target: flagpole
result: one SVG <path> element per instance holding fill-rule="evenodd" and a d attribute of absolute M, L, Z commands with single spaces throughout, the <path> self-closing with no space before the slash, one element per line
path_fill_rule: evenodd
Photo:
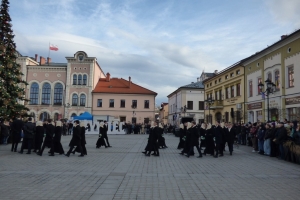
<path fill-rule="evenodd" d="M 48 55 L 47 61 L 49 66 L 49 61 L 48 63 L 49 59 L 48 58 L 50 58 L 50 43 L 49 41 L 48 51 Z"/>

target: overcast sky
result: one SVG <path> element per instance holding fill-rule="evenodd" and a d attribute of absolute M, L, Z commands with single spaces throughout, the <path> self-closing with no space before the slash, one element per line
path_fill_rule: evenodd
<path fill-rule="evenodd" d="M 184 1 L 174 0 L 60 0 L 11 0 L 10 11 L 17 48 L 21 54 L 33 57 L 36 53 L 47 58 L 49 41 L 59 47 L 59 52 L 51 52 L 52 62 L 66 62 L 65 56 L 73 56 L 76 51 L 85 51 L 90 57 L 96 57 L 104 72 L 110 72 L 112 77 L 121 77 L 126 79 L 131 76 L 133 82 L 159 93 L 155 103 L 167 102 L 166 96 L 181 86 L 196 81 L 202 71 L 211 72 L 225 68 L 279 40 L 281 35 L 288 34 L 300 28 L 300 0 L 188 0 Z"/>

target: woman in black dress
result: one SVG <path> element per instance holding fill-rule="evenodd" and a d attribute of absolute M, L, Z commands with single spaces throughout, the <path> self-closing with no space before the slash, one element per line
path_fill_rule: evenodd
<path fill-rule="evenodd" d="M 107 146 L 104 140 L 103 134 L 104 136 L 106 129 L 105 131 L 104 122 L 100 122 L 99 135 L 99 137 L 96 144 L 96 148 L 100 148 L 101 146 L 105 146 L 106 149 L 107 147 Z"/>
<path fill-rule="evenodd" d="M 184 126 L 183 124 L 180 124 L 180 128 L 179 139 L 179 143 L 177 149 L 181 149 L 184 148 L 185 141 L 183 139 L 185 135 L 185 131 Z"/>
<path fill-rule="evenodd" d="M 81 145 L 82 151 L 84 155 L 87 155 L 87 151 L 85 146 L 86 144 L 85 133 L 86 131 L 85 124 L 84 122 L 80 122 L 80 126 L 81 132 L 80 130 L 81 140 Z M 72 153 L 75 154 L 75 152 L 81 153 L 79 148 L 78 145 Z"/>
<path fill-rule="evenodd" d="M 214 133 L 211 125 L 210 122 L 207 126 L 205 133 L 205 137 L 206 147 L 204 151 L 204 155 L 209 154 L 212 156 L 214 155 L 215 146 L 214 139 Z"/>
<path fill-rule="evenodd" d="M 42 145 L 45 132 L 44 125 L 43 127 L 43 123 L 42 121 L 38 121 L 36 124 L 35 141 L 34 139 L 35 143 L 33 152 L 35 152 L 41 149 L 41 145 Z"/>
<path fill-rule="evenodd" d="M 53 152 L 55 153 L 59 153 L 60 155 L 64 154 L 64 150 L 61 143 L 61 137 L 63 129 L 62 128 L 62 122 L 60 121 L 56 121 L 56 125 L 54 131 L 54 135 L 55 133 L 53 140 L 53 149 L 54 147 Z M 49 156 L 55 156 L 51 154 L 50 154 Z M 51 150 L 50 151 L 51 153 Z"/>

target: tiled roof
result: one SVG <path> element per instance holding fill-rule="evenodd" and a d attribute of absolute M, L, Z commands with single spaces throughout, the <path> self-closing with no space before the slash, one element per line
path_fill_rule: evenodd
<path fill-rule="evenodd" d="M 129 86 L 130 82 L 129 81 L 122 78 L 110 78 L 110 80 L 108 82 L 106 78 L 100 78 L 94 90 L 93 89 L 93 93 L 106 93 L 125 94 L 142 94 L 157 95 L 157 93 L 133 83 L 132 81 L 130 87 Z"/>

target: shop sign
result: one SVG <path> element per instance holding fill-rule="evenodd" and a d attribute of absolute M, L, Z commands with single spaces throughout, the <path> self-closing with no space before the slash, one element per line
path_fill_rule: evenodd
<path fill-rule="evenodd" d="M 239 100 L 236 98 L 234 98 L 232 99 L 227 100 L 228 103 L 235 103 L 235 101 Z"/>
<path fill-rule="evenodd" d="M 300 104 L 300 96 L 295 96 L 297 97 L 287 98 L 285 100 L 285 104 L 288 105 L 296 104 Z"/>
<path fill-rule="evenodd" d="M 272 108 L 279 108 L 280 106 L 279 102 L 277 101 L 279 100 L 270 100 L 269 103 L 269 107 Z"/>
<path fill-rule="evenodd" d="M 247 106 L 248 110 L 259 109 L 263 108 L 262 107 L 262 102 L 257 102 L 259 103 L 255 103 L 249 104 Z"/>

